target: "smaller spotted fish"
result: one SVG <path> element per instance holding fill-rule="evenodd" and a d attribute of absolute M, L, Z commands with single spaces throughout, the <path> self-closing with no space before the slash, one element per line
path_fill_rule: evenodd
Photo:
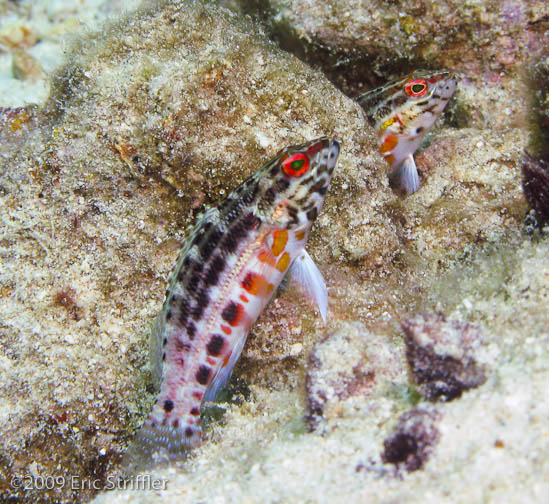
<path fill-rule="evenodd" d="M 327 291 L 322 275 L 305 249 L 310 230 L 323 204 L 339 153 L 339 142 L 324 137 L 304 144 L 286 148 L 233 191 L 227 198 L 201 215 L 188 235 L 170 279 L 163 307 L 153 339 L 153 365 L 159 388 L 157 401 L 129 451 L 131 458 L 177 458 L 202 441 L 200 410 L 203 403 L 215 399 L 216 393 L 228 380 L 244 346 L 248 332 L 285 276 L 289 272 L 318 306 L 324 320 L 327 312 Z"/>
<path fill-rule="evenodd" d="M 419 70 L 409 75 L 361 95 L 358 100 L 365 110 L 370 124 L 376 128 L 379 137 L 380 151 L 393 170 L 390 178 L 393 183 L 410 195 L 419 189 L 419 176 L 413 156 L 426 134 L 439 116 L 456 90 L 457 80 L 448 70 L 434 72 Z"/>

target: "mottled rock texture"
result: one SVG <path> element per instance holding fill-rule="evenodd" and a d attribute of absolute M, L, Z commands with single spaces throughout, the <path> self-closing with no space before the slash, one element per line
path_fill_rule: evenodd
<path fill-rule="evenodd" d="M 476 387 L 485 382 L 485 372 L 482 366 L 478 365 L 474 357 L 475 351 L 482 343 L 482 332 L 478 326 L 457 321 L 448 321 L 442 314 L 424 314 L 403 320 L 401 325 L 405 335 L 406 355 L 414 381 L 419 387 L 419 391 L 426 399 L 446 401 L 460 397 L 464 390 Z"/>
<path fill-rule="evenodd" d="M 6 109 L 2 110 L 1 207 L 3 225 L 1 243 L 2 396 L 7 398 L 0 415 L 2 478 L 0 491 L 30 497 L 41 493 L 9 488 L 10 474 L 28 475 L 31 462 L 36 474 L 104 478 L 112 463 L 116 462 L 128 436 L 150 406 L 150 377 L 147 371 L 148 329 L 159 308 L 184 230 L 204 203 L 220 199 L 284 146 L 323 135 L 335 136 L 347 145 L 339 175 L 357 167 L 351 153 L 361 150 L 371 153 L 359 162 L 360 170 L 383 188 L 372 136 L 363 137 L 365 126 L 360 108 L 340 94 L 324 77 L 263 39 L 260 29 L 222 9 L 199 1 L 161 4 L 105 27 L 101 36 L 91 34 L 74 45 L 65 66 L 54 76 L 52 96 L 43 109 Z M 54 499 L 89 496 L 90 492 L 55 487 L 49 494 Z M 296 320 L 308 304 L 302 303 L 293 310 Z M 384 200 L 394 197 L 385 187 Z"/>
<path fill-rule="evenodd" d="M 408 471 L 415 471 L 421 469 L 427 461 L 435 445 L 439 438 L 440 434 L 435 424 L 439 416 L 435 410 L 416 407 L 400 416 L 395 432 L 383 441 L 384 449 L 381 456 L 384 463 L 395 464 L 398 468 L 401 464 Z"/>
<path fill-rule="evenodd" d="M 394 348 L 383 336 L 370 333 L 363 324 L 356 322 L 352 324 L 342 324 L 335 334 L 329 334 L 311 350 L 307 367 L 306 381 L 307 407 L 308 412 L 306 418 L 309 430 L 323 431 L 330 420 L 342 415 L 345 409 L 358 401 L 366 401 L 380 393 L 385 393 L 389 383 L 397 381 L 405 382 L 405 370 L 402 366 L 402 357 L 398 349 Z"/>
<path fill-rule="evenodd" d="M 543 50 L 548 10 L 547 3 L 539 0 L 505 1 L 461 1 L 451 0 L 414 2 L 406 0 L 397 2 L 378 0 L 332 2 L 328 0 L 264 0 L 244 3 L 256 5 L 266 21 L 289 49 L 298 50 L 306 57 L 316 57 L 332 67 L 329 72 L 335 77 L 339 72 L 342 83 L 349 74 L 356 77 L 357 71 L 350 68 L 358 66 L 363 73 L 362 80 L 369 84 L 375 73 L 390 71 L 395 74 L 414 67 L 449 68 L 463 72 L 469 77 L 499 79 L 498 73 L 507 71 Z"/>
<path fill-rule="evenodd" d="M 549 161 L 539 156 L 535 156 L 525 153 L 522 166 L 522 183 L 525 196 L 534 213 L 534 219 L 540 227 L 549 222 Z"/>
<path fill-rule="evenodd" d="M 284 146 L 326 134 L 342 141 L 342 153 L 323 211 L 313 229 L 308 248 L 326 278 L 329 291 L 329 318 L 327 328 L 293 286 L 281 290 L 252 330 L 236 374 L 251 392 L 243 402 L 223 405 L 227 412 L 209 428 L 207 441 L 184 466 L 158 470 L 153 475 L 169 479 L 165 502 L 387 502 L 426 502 L 425 494 L 439 502 L 450 492 L 458 501 L 543 499 L 549 479 L 546 394 L 549 297 L 548 246 L 545 236 L 524 237 L 523 219 L 528 207 L 521 190 L 520 161 L 529 139 L 527 81 L 512 64 L 511 80 L 500 80 L 500 66 L 485 75 L 475 70 L 463 80 L 453 106 L 416 158 L 423 187 L 414 195 L 402 200 L 388 188 L 385 163 L 376 151 L 376 139 L 359 106 L 332 86 L 321 73 L 278 49 L 265 32 L 243 17 L 208 3 L 183 1 L 155 4 L 85 37 L 68 49 L 67 62 L 52 81 L 53 96 L 41 110 L 2 110 L 0 138 L 0 263 L 0 394 L 5 400 L 0 411 L 0 491 L 3 497 L 69 501 L 88 498 L 94 491 L 58 487 L 48 492 L 15 490 L 8 485 L 12 475 L 58 475 L 106 483 L 131 435 L 147 413 L 153 398 L 147 362 L 149 327 L 160 308 L 167 280 L 185 231 L 203 205 L 219 199 Z M 380 456 L 401 415 L 421 400 L 408 376 L 400 321 L 415 314 L 435 311 L 485 328 L 484 339 L 474 358 L 491 369 L 483 386 L 464 392 L 459 400 L 437 404 L 439 438 L 427 464 L 400 480 L 389 475 Z M 99 496 L 97 501 L 156 501 L 157 492 L 122 491 Z M 484 66 L 486 54 L 475 50 L 464 59 Z M 445 57 L 433 44 L 431 65 L 445 64 Z M 401 73 L 390 57 L 388 72 Z M 319 412 L 307 398 L 320 398 Z M 303 420 L 313 412 L 313 426 Z"/>

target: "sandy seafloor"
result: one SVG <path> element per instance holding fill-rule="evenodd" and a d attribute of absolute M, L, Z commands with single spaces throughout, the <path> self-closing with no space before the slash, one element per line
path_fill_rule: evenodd
<path fill-rule="evenodd" d="M 366 181 L 361 170 L 383 166 L 371 148 L 373 140 L 362 141 L 347 131 L 364 124 L 359 108 L 336 90 L 330 91 L 350 119 L 322 117 L 317 124 L 303 125 L 288 112 L 282 135 L 299 125 L 309 135 L 330 127 L 346 138 L 346 146 L 328 203 L 311 239 L 311 249 L 329 285 L 331 321 L 324 328 L 307 305 L 294 306 L 292 287 L 273 302 L 254 330 L 237 374 L 239 399 L 223 405 L 225 413 L 209 428 L 207 441 L 188 462 L 149 471 L 152 479 L 166 481 L 167 490 L 126 489 L 107 492 L 31 492 L 27 498 L 52 502 L 95 498 L 94 502 L 283 503 L 489 503 L 549 502 L 549 236 L 524 222 L 528 209 L 520 187 L 520 163 L 531 132 L 526 120 L 529 101 L 520 69 L 501 85 L 486 88 L 465 78 L 455 99 L 454 120 L 446 119 L 418 157 L 428 179 L 416 196 L 402 200 L 393 194 L 380 174 Z M 184 218 L 167 212 L 155 220 L 144 211 L 133 222 L 122 201 L 108 197 L 93 204 L 113 221 L 86 220 L 87 192 L 72 191 L 65 207 L 83 220 L 80 228 L 94 244 L 80 247 L 54 239 L 64 205 L 48 207 L 31 200 L 42 180 L 33 177 L 30 189 L 16 188 L 15 180 L 25 180 L 26 167 L 10 179 L 4 159 L 2 256 L 1 377 L 5 403 L 0 412 L 1 428 L 7 433 L 0 451 L 0 483 L 16 475 L 71 474 L 71 464 L 80 481 L 107 481 L 132 430 L 142 418 L 151 394 L 137 368 L 145 363 L 147 326 L 159 309 L 164 280 L 184 234 L 173 222 L 188 224 L 187 199 Z M 55 1 L 0 2 L 0 108 L 46 103 L 51 73 L 61 64 L 74 39 L 135 6 L 135 1 Z M 449 402 L 421 399 L 408 366 L 399 320 L 416 314 L 439 311 L 449 319 L 478 326 L 482 337 L 465 345 L 458 333 L 450 343 L 437 341 L 439 355 L 471 359 L 483 369 L 483 383 Z M 383 461 L 384 444 L 399 428 L 399 419 L 409 411 L 421 418 L 410 443 L 426 444 L 418 471 Z M 206 198 L 221 197 L 234 183 L 231 173 L 212 170 L 214 182 Z M 267 154 L 277 151 L 267 123 L 250 134 Z M 74 305 L 52 308 L 51 300 L 61 284 L 76 293 Z M 15 78 L 12 61 L 17 48 L 29 53 L 27 78 Z M 93 279 L 113 243 L 117 248 L 109 267 L 109 281 Z M 152 293 L 142 287 L 135 299 L 130 277 L 137 272 L 150 279 Z M 103 303 L 95 312 L 97 327 L 77 319 L 76 312 L 91 313 L 101 291 Z M 147 243 L 126 262 L 140 262 L 133 271 L 120 257 L 142 240 Z M 229 56 L 208 56 L 214 68 L 230 69 Z M 305 89 L 296 108 L 316 114 Z M 2 496 L 22 501 L 26 496 L 4 484 Z M 27 244 L 30 235 L 48 251 L 45 259 Z M 58 318 L 54 309 L 67 310 L 75 320 Z M 118 154 L 104 166 L 120 171 Z M 42 361 L 28 349 L 34 346 L 48 356 Z M 64 255 L 83 250 L 74 265 Z M 240 113 L 253 117 L 256 102 Z M 27 407 L 37 414 L 20 421 Z M 109 411 L 118 416 L 109 430 Z M 231 160 L 214 151 L 216 162 Z M 227 141 L 239 161 L 239 147 Z M 116 406 L 107 412 L 105 396 Z M 213 141 L 206 132 L 205 152 Z M 354 161 L 366 149 L 363 164 Z M 48 451 L 67 450 L 59 458 Z M 50 265 L 55 274 L 39 273 Z M 97 338 L 91 347 L 83 336 Z M 161 183 L 151 191 L 163 195 Z M 315 81 L 310 88 L 329 86 Z M 53 428 L 44 418 L 56 418 Z M 123 303 L 130 298 L 133 312 Z M 71 129 L 67 121 L 58 131 Z M 98 387 L 87 387 L 97 377 Z"/>

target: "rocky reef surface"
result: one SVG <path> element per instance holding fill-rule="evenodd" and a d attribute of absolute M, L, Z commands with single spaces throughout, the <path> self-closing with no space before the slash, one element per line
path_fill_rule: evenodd
<path fill-rule="evenodd" d="M 146 5 L 72 41 L 66 61 L 50 79 L 51 93 L 45 103 L 23 108 L 16 101 L 0 111 L 0 369 L 0 433 L 0 493 L 4 499 L 55 501 L 88 500 L 114 480 L 125 446 L 154 400 L 147 354 L 150 325 L 160 308 L 167 278 L 188 225 L 204 205 L 219 200 L 284 146 L 326 135 L 342 141 L 342 152 L 326 202 L 310 237 L 308 249 L 325 276 L 329 292 L 329 318 L 326 326 L 292 286 L 283 287 L 252 329 L 226 400 L 208 414 L 207 441 L 186 461 L 152 470 L 150 478 L 166 482 L 164 490 L 126 487 L 95 496 L 98 502 L 192 502 L 518 502 L 541 500 L 549 490 L 548 401 L 544 392 L 549 375 L 549 243 L 543 219 L 525 220 L 531 201 L 545 201 L 546 170 L 540 146 L 545 144 L 546 84 L 526 77 L 545 74 L 547 55 L 540 40 L 547 27 L 547 7 L 539 3 L 459 4 L 470 14 L 448 31 L 450 4 L 426 4 L 423 12 L 410 11 L 408 22 L 383 2 L 369 4 L 370 18 L 388 26 L 374 45 L 359 41 L 364 30 L 382 29 L 349 15 L 354 2 L 343 2 L 345 9 L 305 8 L 298 2 L 272 3 L 256 21 L 243 14 L 258 8 L 249 2 L 225 4 L 183 0 Z M 369 69 L 363 87 L 415 66 L 446 66 L 462 72 L 460 87 L 444 116 L 416 157 L 422 184 L 419 192 L 403 199 L 388 187 L 385 163 L 377 151 L 375 134 L 351 95 L 361 88 L 355 69 Z M 528 202 L 523 193 L 525 159 L 535 164 Z M 38 488 L 35 482 L 44 477 L 61 477 L 51 489 Z M 330 69 L 328 62 L 347 53 L 351 61 Z M 357 28 L 342 32 L 341 18 Z M 14 488 L 14 476 L 31 484 Z M 499 43 L 487 36 L 500 31 Z"/>

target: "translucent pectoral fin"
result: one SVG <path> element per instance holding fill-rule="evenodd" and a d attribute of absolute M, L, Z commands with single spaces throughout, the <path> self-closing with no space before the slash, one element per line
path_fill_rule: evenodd
<path fill-rule="evenodd" d="M 304 249 L 293 263 L 289 272 L 291 280 L 297 283 L 300 288 L 307 296 L 313 304 L 317 305 L 324 323 L 326 322 L 328 303 L 328 297 L 327 288 L 322 274 L 308 253 Z"/>
<path fill-rule="evenodd" d="M 419 188 L 419 177 L 416 165 L 412 154 L 409 154 L 404 160 L 400 166 L 391 174 L 391 178 L 394 182 L 405 190 L 407 194 L 414 194 Z"/>
<path fill-rule="evenodd" d="M 246 332 L 236 343 L 234 348 L 223 364 L 219 367 L 215 375 L 204 394 L 203 402 L 215 401 L 215 398 L 219 390 L 223 388 L 227 384 L 231 377 L 234 367 L 240 356 L 246 340 L 247 334 Z"/>

